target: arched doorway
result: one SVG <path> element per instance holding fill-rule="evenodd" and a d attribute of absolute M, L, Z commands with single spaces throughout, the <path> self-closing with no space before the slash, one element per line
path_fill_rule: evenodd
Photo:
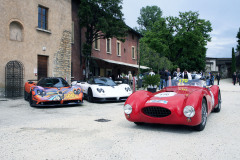
<path fill-rule="evenodd" d="M 23 64 L 21 62 L 17 61 L 10 61 L 6 64 L 5 71 L 5 96 L 10 98 L 17 97 L 21 97 L 23 94 Z"/>

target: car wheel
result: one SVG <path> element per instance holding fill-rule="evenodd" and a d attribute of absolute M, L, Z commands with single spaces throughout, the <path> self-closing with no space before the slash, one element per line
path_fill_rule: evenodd
<path fill-rule="evenodd" d="M 142 122 L 133 122 L 137 125 L 144 125 L 144 123 Z"/>
<path fill-rule="evenodd" d="M 36 103 L 33 99 L 32 101 L 32 94 L 30 92 L 29 97 L 29 103 L 31 107 L 34 107 Z"/>
<path fill-rule="evenodd" d="M 205 99 L 203 99 L 202 102 L 202 112 L 201 116 L 202 114 L 202 119 L 200 124 L 196 126 L 195 125 L 195 130 L 200 131 L 201 131 L 205 128 L 207 120 L 207 104 Z"/>
<path fill-rule="evenodd" d="M 88 102 L 94 102 L 93 94 L 91 88 L 89 88 L 88 91 L 88 97 L 87 95 L 88 99 Z"/>
<path fill-rule="evenodd" d="M 219 89 L 218 98 L 218 103 L 216 107 L 214 108 L 214 112 L 220 112 L 221 108 L 221 94 Z"/>
<path fill-rule="evenodd" d="M 25 90 L 24 92 L 24 98 L 27 102 L 29 99 L 29 95 Z"/>

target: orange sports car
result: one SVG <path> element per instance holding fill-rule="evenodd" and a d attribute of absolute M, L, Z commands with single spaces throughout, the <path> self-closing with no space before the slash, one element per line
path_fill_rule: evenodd
<path fill-rule="evenodd" d="M 83 101 L 83 93 L 81 87 L 76 85 L 72 86 L 69 85 L 63 78 L 59 77 L 48 77 L 46 78 L 42 78 L 36 83 L 32 81 L 29 81 L 25 83 L 24 94 L 24 98 L 29 101 L 31 107 L 32 106 L 51 106 L 64 105 L 68 105 L 81 104 Z"/>

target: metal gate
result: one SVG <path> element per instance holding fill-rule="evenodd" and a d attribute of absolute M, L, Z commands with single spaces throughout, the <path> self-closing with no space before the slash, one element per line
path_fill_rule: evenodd
<path fill-rule="evenodd" d="M 9 98 L 20 97 L 23 95 L 23 64 L 21 62 L 17 61 L 12 61 L 8 62 L 5 68 L 5 96 Z"/>

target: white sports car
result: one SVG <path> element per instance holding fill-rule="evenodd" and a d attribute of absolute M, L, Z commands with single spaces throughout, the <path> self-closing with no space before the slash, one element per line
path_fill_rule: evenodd
<path fill-rule="evenodd" d="M 132 93 L 132 91 L 129 85 L 127 84 L 116 84 L 112 79 L 104 77 L 92 77 L 94 78 L 90 78 L 87 82 L 82 82 L 74 81 L 73 80 L 72 85 L 80 85 L 83 90 L 83 92 L 89 102 L 93 102 L 114 101 L 125 101 Z"/>

